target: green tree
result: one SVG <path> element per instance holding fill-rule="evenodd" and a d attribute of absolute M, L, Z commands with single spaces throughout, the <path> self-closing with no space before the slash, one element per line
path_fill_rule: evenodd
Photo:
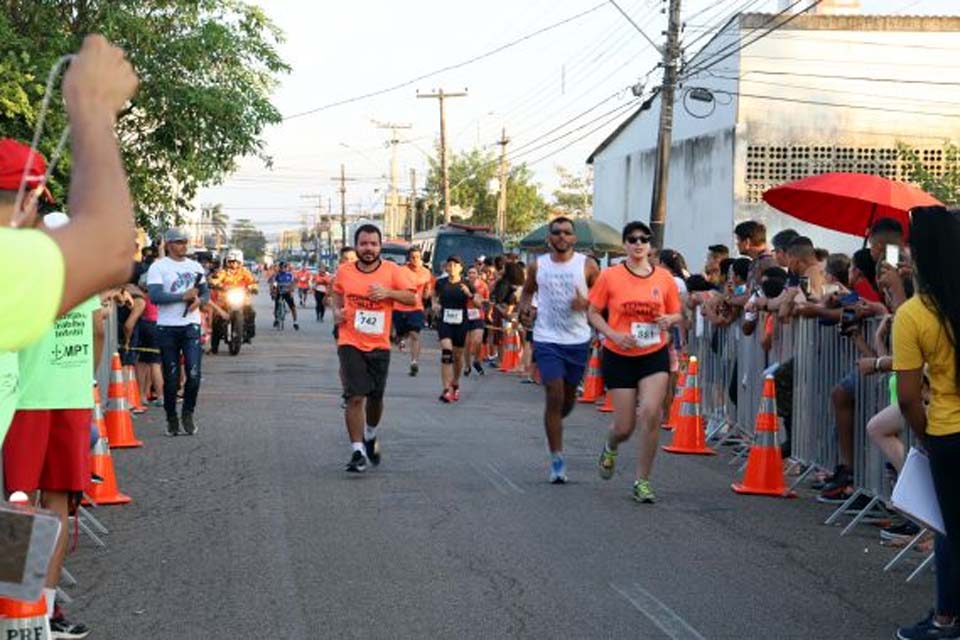
<path fill-rule="evenodd" d="M 558 165 L 556 171 L 560 179 L 560 187 L 553 192 L 555 203 L 553 210 L 561 215 L 569 217 L 591 217 L 593 205 L 593 176 L 591 171 L 587 170 L 583 174 L 578 175 L 563 167 Z"/>
<path fill-rule="evenodd" d="M 451 188 L 451 205 L 471 212 L 468 222 L 472 224 L 495 227 L 498 193 L 496 185 L 491 190 L 491 180 L 496 183 L 499 161 L 493 153 L 479 149 L 474 149 L 451 155 L 448 169 Z M 508 175 L 507 194 L 507 234 L 524 233 L 537 223 L 546 219 L 547 206 L 541 194 L 539 185 L 533 182 L 532 173 L 524 163 L 511 168 Z M 440 164 L 438 158 L 431 158 L 425 189 L 430 207 L 426 217 L 433 220 L 442 220 L 442 206 L 443 194 Z"/>
<path fill-rule="evenodd" d="M 261 230 L 255 226 L 251 220 L 247 219 L 238 219 L 234 223 L 230 240 L 231 247 L 237 248 L 243 251 L 245 260 L 261 260 L 267 245 L 267 241 L 265 236 Z"/>
<path fill-rule="evenodd" d="M 920 154 L 915 150 L 902 143 L 898 143 L 898 150 L 901 160 L 906 163 L 908 172 L 907 178 L 925 191 L 939 200 L 947 206 L 955 206 L 960 205 L 960 147 L 953 144 L 946 144 L 943 149 L 943 174 L 938 176 L 923 163 Z"/>
<path fill-rule="evenodd" d="M 260 8 L 241 0 L 14 0 L 0 3 L 0 129 L 8 136 L 30 140 L 49 69 L 60 56 L 77 50 L 85 34 L 98 31 L 125 49 L 141 79 L 140 89 L 131 104 L 118 118 L 117 129 L 141 225 L 151 226 L 169 222 L 188 207 L 199 188 L 218 183 L 235 168 L 238 157 L 259 156 L 266 162 L 261 135 L 264 128 L 282 118 L 268 98 L 279 74 L 289 71 L 276 49 L 283 37 Z M 48 157 L 66 121 L 58 81 L 52 99 L 41 149 Z M 69 153 L 58 166 L 51 187 L 60 202 L 66 192 L 70 166 Z"/>
<path fill-rule="evenodd" d="M 213 205 L 203 205 L 201 208 L 201 221 L 204 237 L 204 242 L 207 246 L 220 247 L 227 243 L 229 239 L 229 217 L 223 210 L 223 205 L 218 203 Z"/>

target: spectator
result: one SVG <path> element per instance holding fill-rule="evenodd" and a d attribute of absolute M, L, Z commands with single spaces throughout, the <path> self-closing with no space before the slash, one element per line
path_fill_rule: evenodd
<path fill-rule="evenodd" d="M 787 251 L 791 242 L 801 234 L 792 229 L 786 229 L 774 235 L 772 241 L 774 257 L 777 265 L 787 270 L 789 263 L 787 255 Z"/>
<path fill-rule="evenodd" d="M 787 251 L 790 274 L 796 279 L 797 285 L 804 298 L 818 300 L 822 297 L 822 290 L 824 282 L 823 267 L 817 257 L 813 243 L 808 237 L 798 236 L 791 241 Z"/>
<path fill-rule="evenodd" d="M 137 371 L 138 385 L 142 394 L 141 405 L 162 406 L 163 390 L 163 381 L 159 345 L 157 341 L 157 331 L 158 307 L 149 298 L 146 272 L 141 276 L 139 287 L 144 294 L 144 309 L 140 317 L 139 326 L 140 351 L 136 367 Z"/>
<path fill-rule="evenodd" d="M 728 246 L 721 244 L 709 245 L 703 272 L 704 277 L 710 282 L 714 284 L 719 284 L 722 278 L 722 269 L 721 265 L 722 261 L 728 258 L 730 252 Z"/>
<path fill-rule="evenodd" d="M 180 229 L 171 229 L 165 235 L 166 257 L 155 262 L 148 272 L 147 280 L 150 299 L 158 306 L 157 338 L 161 354 L 164 389 L 164 404 L 167 420 L 167 436 L 177 436 L 182 423 L 184 434 L 193 435 L 197 432 L 194 415 L 201 378 L 201 324 L 200 303 L 209 299 L 209 289 L 202 267 L 196 262 L 186 258 L 188 235 Z M 181 355 L 183 359 L 186 375 L 181 416 L 177 416 L 177 398 L 181 369 Z"/>
<path fill-rule="evenodd" d="M 852 262 L 850 258 L 844 254 L 837 253 L 829 255 L 826 262 L 825 275 L 825 293 L 830 294 L 840 291 L 846 292 L 849 288 L 849 273 Z"/>
<path fill-rule="evenodd" d="M 923 207 L 911 211 L 910 244 L 915 263 L 919 294 L 898 308 L 893 327 L 893 365 L 898 374 L 899 406 L 911 429 L 927 451 L 935 489 L 947 535 L 937 535 L 935 541 L 937 600 L 935 610 L 917 625 L 900 628 L 897 637 L 906 639 L 951 638 L 960 637 L 960 625 L 957 620 L 960 595 L 960 497 L 956 490 L 960 483 L 960 391 L 960 282 L 957 278 L 957 260 L 953 252 L 960 243 L 960 213 L 939 207 Z M 925 409 L 922 395 L 924 370 L 928 371 L 931 393 L 929 410 Z"/>

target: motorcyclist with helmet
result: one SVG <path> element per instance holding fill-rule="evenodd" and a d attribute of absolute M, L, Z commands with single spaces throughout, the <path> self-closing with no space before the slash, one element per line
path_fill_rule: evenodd
<path fill-rule="evenodd" d="M 258 292 L 258 279 L 243 265 L 243 252 L 238 249 L 232 249 L 227 254 L 225 261 L 225 268 L 218 271 L 210 277 L 211 288 L 217 292 L 218 302 L 222 307 L 227 292 L 232 289 L 241 289 L 250 295 Z M 243 343 L 249 343 L 255 335 L 255 311 L 252 304 L 252 299 L 248 294 L 244 300 L 243 308 L 244 328 Z M 223 322 L 223 319 L 215 318 L 214 322 Z M 223 327 L 216 327 L 222 331 Z"/>

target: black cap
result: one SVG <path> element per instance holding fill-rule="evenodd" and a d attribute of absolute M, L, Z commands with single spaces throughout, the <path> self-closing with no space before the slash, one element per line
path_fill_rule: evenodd
<path fill-rule="evenodd" d="M 455 262 L 459 264 L 463 265 L 463 263 L 461 259 L 458 255 L 454 254 L 452 255 L 451 255 L 447 258 L 447 262 Z"/>

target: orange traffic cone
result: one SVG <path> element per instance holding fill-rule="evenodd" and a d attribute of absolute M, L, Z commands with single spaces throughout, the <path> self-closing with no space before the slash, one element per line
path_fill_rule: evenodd
<path fill-rule="evenodd" d="M 679 415 L 679 423 L 673 434 L 672 444 L 662 448 L 666 451 L 679 454 L 716 455 L 715 451 L 707 447 L 705 442 L 706 438 L 704 426 L 700 410 L 700 392 L 698 382 L 698 362 L 696 357 L 690 357 L 683 397 Z"/>
<path fill-rule="evenodd" d="M 41 595 L 40 599 L 33 603 L 4 598 L 0 598 L 0 638 L 19 640 L 47 640 L 51 637 L 45 596 Z"/>
<path fill-rule="evenodd" d="M 677 385 L 675 390 L 671 407 L 667 422 L 661 426 L 667 430 L 674 430 L 680 425 L 680 413 L 686 382 L 686 374 L 681 370 L 678 376 Z"/>
<path fill-rule="evenodd" d="M 144 444 L 135 436 L 127 398 L 127 389 L 118 353 L 113 355 L 112 366 L 108 391 L 108 401 L 106 415 L 106 427 L 107 437 L 112 448 L 125 448 L 140 447 Z"/>
<path fill-rule="evenodd" d="M 92 450 L 90 460 L 91 472 L 103 479 L 98 484 L 92 481 L 85 487 L 85 495 L 89 496 L 91 500 L 84 499 L 84 504 L 104 505 L 109 504 L 125 504 L 131 502 L 131 498 L 119 491 L 118 484 L 107 438 L 101 437 Z"/>
<path fill-rule="evenodd" d="M 520 348 L 521 346 L 520 337 L 516 330 L 506 329 L 504 333 L 503 355 L 501 365 L 499 369 L 500 372 L 508 373 L 514 371 L 520 363 Z"/>
<path fill-rule="evenodd" d="M 131 413 L 136 414 L 143 414 L 147 408 L 143 406 L 135 368 L 133 365 L 123 366 L 124 377 L 126 384 L 127 398 L 128 404 L 131 409 Z"/>
<path fill-rule="evenodd" d="M 586 370 L 583 387 L 583 392 L 578 400 L 580 403 L 594 403 L 604 395 L 604 389 L 602 377 L 600 353 L 599 343 L 595 342 L 588 363 Z"/>
<path fill-rule="evenodd" d="M 756 420 L 755 437 L 750 449 L 743 482 L 732 484 L 731 488 L 737 493 L 786 497 L 796 497 L 787 488 L 783 473 L 783 464 L 781 451 L 778 441 L 778 424 L 776 412 L 775 381 L 771 374 L 764 379 L 762 397 Z"/>
<path fill-rule="evenodd" d="M 612 403 L 612 396 L 608 391 L 605 395 L 603 404 L 596 409 L 599 411 L 605 413 L 612 413 L 614 410 Z"/>

